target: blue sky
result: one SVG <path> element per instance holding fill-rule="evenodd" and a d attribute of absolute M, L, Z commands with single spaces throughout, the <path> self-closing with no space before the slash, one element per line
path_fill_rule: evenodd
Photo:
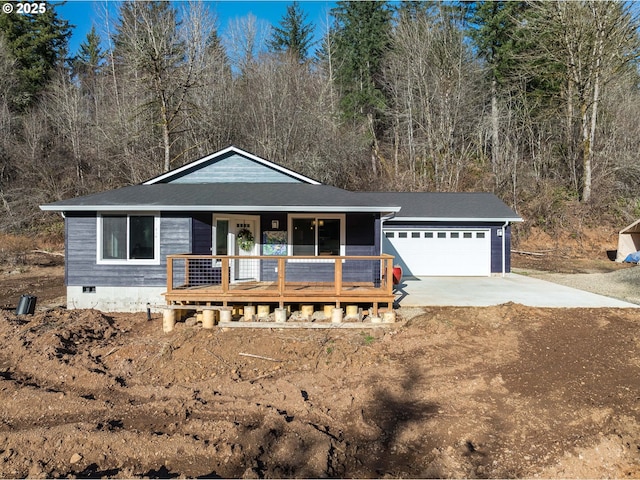
<path fill-rule="evenodd" d="M 64 5 L 55 5 L 59 16 L 75 26 L 72 33 L 69 46 L 71 55 L 76 53 L 79 45 L 84 40 L 92 25 L 96 24 L 97 31 L 102 34 L 104 29 L 101 18 L 106 5 L 112 12 L 116 9 L 119 2 L 111 0 L 107 1 L 68 0 Z M 278 25 L 286 13 L 286 8 L 293 2 L 287 1 L 237 1 L 230 0 L 226 1 L 204 1 L 217 13 L 219 32 L 222 36 L 230 20 L 245 17 L 250 13 L 260 19 L 274 25 Z M 300 7 L 307 15 L 307 21 L 316 27 L 316 39 L 321 36 L 326 27 L 328 11 L 336 5 L 334 1 L 299 0 Z"/>

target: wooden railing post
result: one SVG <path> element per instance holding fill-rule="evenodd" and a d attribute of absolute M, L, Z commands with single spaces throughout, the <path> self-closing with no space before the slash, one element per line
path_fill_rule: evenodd
<path fill-rule="evenodd" d="M 391 295 L 393 292 L 393 265 L 394 257 L 389 256 L 386 261 L 386 273 L 385 277 L 386 281 L 386 287 L 387 293 Z"/>
<path fill-rule="evenodd" d="M 285 291 L 286 285 L 286 258 L 278 258 L 278 284 L 279 306 L 280 308 L 284 308 L 284 304 L 283 299 Z"/>
<path fill-rule="evenodd" d="M 229 277 L 230 273 L 229 264 L 229 257 L 224 256 L 226 257 L 222 257 L 221 264 L 221 275 L 222 293 L 228 293 L 230 280 Z"/>
<path fill-rule="evenodd" d="M 340 295 L 342 290 L 342 257 L 336 257 L 334 261 L 335 268 L 334 277 L 336 295 Z"/>
<path fill-rule="evenodd" d="M 167 289 L 170 294 L 173 290 L 173 257 L 169 255 L 170 256 L 167 256 Z"/>

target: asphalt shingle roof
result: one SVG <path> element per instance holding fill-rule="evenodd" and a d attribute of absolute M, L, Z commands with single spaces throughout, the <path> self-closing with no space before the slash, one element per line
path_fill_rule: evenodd
<path fill-rule="evenodd" d="M 519 216 L 494 194 L 482 192 L 368 192 L 364 193 L 372 203 L 400 205 L 401 209 L 395 216 L 396 218 L 409 219 L 432 219 L 436 220 L 453 219 L 506 220 L 517 221 L 522 220 Z"/>
<path fill-rule="evenodd" d="M 395 219 L 426 219 L 441 220 L 452 219 L 521 221 L 520 217 L 497 197 L 489 193 L 394 192 L 353 192 L 330 186 L 286 183 L 218 183 L 214 184 L 169 184 L 137 185 L 56 202 L 42 206 L 43 210 L 62 211 L 91 211 L 95 210 L 132 211 L 203 211 L 216 210 L 239 211 L 283 211 L 370 212 L 395 213 Z"/>
<path fill-rule="evenodd" d="M 158 210 L 163 211 L 224 209 L 230 211 L 249 210 L 302 211 L 339 211 L 387 212 L 399 210 L 399 205 L 371 202 L 371 199 L 357 193 L 326 185 L 284 183 L 217 183 L 215 184 L 167 184 L 137 185 L 52 203 L 43 206 L 43 210 L 64 211 L 118 210 Z"/>

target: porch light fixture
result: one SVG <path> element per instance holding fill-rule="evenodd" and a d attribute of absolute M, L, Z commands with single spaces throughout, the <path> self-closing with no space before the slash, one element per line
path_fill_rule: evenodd
<path fill-rule="evenodd" d="M 276 230 L 279 229 L 279 220 L 272 220 L 271 225 L 272 230 Z"/>

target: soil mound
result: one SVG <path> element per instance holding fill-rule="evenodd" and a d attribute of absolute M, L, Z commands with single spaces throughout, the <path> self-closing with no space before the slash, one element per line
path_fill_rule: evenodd
<path fill-rule="evenodd" d="M 512 303 L 488 308 L 429 308 L 414 312 L 411 319 L 390 329 L 350 330 L 208 330 L 179 323 L 173 333 L 163 334 L 160 317 L 148 321 L 145 314 L 120 314 L 54 309 L 19 318 L 9 311 L 0 311 L 0 476 L 5 478 L 116 477 L 439 477 L 639 477 L 640 418 L 637 393 L 640 389 L 640 342 L 637 312 L 630 309 L 534 309 Z"/>

